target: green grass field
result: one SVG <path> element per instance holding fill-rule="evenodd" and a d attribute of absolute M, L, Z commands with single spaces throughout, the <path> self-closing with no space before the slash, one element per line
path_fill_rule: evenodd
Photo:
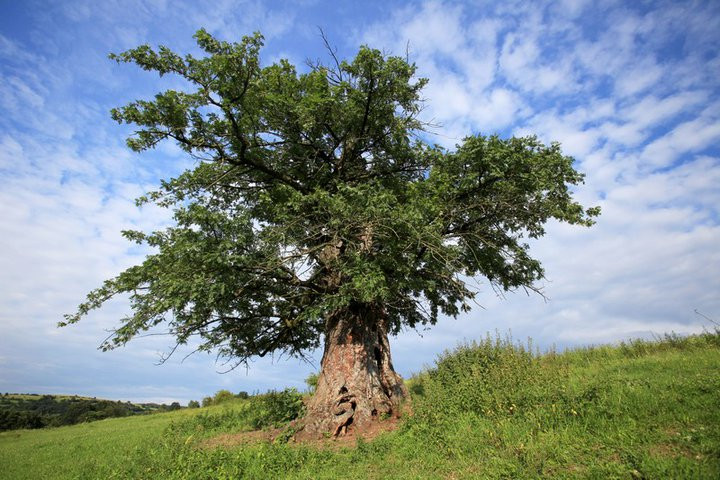
<path fill-rule="evenodd" d="M 717 332 L 686 338 L 671 336 L 654 342 L 636 341 L 616 346 L 606 346 L 539 355 L 510 341 L 490 338 L 443 355 L 434 368 L 410 379 L 413 415 L 403 420 L 397 430 L 340 450 L 278 442 L 252 444 L 230 448 L 203 448 L 205 440 L 221 434 L 249 430 L 262 415 L 251 399 L 206 408 L 102 421 L 52 429 L 0 433 L 0 478 L 7 479 L 64 478 L 210 479 L 241 478 L 256 479 L 293 478 L 314 479 L 347 478 L 391 479 L 534 478 L 720 479 L 720 336 Z"/>

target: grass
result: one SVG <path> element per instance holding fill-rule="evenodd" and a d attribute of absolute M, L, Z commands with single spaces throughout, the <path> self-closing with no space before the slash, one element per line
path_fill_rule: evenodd
<path fill-rule="evenodd" d="M 640 341 L 540 355 L 507 339 L 490 338 L 460 347 L 441 356 L 434 368 L 418 375 L 410 381 L 414 414 L 403 422 L 398 430 L 338 451 L 281 443 L 262 443 L 231 448 L 200 448 L 203 440 L 224 433 L 239 431 L 278 422 L 260 411 L 275 403 L 252 404 L 253 400 L 239 400 L 214 407 L 103 421 L 54 429 L 0 433 L 0 471 L 4 478 L 169 478 L 185 479 L 238 478 L 297 478 L 301 479 L 348 478 L 467 479 L 476 478 L 720 478 L 720 332 L 684 338 L 670 335 L 655 341 Z"/>
<path fill-rule="evenodd" d="M 78 425 L 37 430 L 21 430 L 0 433 L 0 469 L 4 478 L 102 478 L 104 473 L 112 472 L 122 468 L 123 464 L 141 453 L 138 446 L 148 443 L 159 442 L 165 429 L 172 420 L 188 414 L 187 410 L 153 415 L 110 419 Z"/>

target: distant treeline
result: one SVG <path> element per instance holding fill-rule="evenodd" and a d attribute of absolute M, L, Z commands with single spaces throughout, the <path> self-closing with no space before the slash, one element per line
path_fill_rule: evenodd
<path fill-rule="evenodd" d="M 120 417 L 181 409 L 181 405 L 177 401 L 170 405 L 150 403 L 136 404 L 128 402 L 114 401 L 86 397 L 27 394 L 5 394 L 0 395 L 0 431 L 18 429 L 33 429 L 69 425 L 115 417 Z"/>
<path fill-rule="evenodd" d="M 228 390 L 224 389 L 218 391 L 212 396 L 204 397 L 202 400 L 202 407 L 206 407 L 223 403 L 236 398 L 245 399 L 251 397 L 245 390 L 235 394 Z M 191 408 L 196 408 L 200 406 L 199 402 L 191 400 L 187 406 Z M 258 392 L 253 395 L 254 397 L 260 393 Z"/>

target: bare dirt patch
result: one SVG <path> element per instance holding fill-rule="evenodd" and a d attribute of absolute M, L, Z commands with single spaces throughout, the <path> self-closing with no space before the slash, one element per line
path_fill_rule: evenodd
<path fill-rule="evenodd" d="M 274 429 L 272 430 L 259 430 L 235 433 L 231 434 L 223 434 L 203 440 L 199 445 L 200 448 L 207 448 L 209 449 L 221 447 L 233 447 L 250 444 L 265 443 L 270 443 L 283 431 L 280 429 Z"/>
<path fill-rule="evenodd" d="M 349 428 L 345 434 L 336 437 L 322 438 L 303 436 L 301 432 L 289 439 L 288 444 L 295 445 L 304 445 L 322 449 L 338 450 L 342 448 L 351 448 L 356 446 L 358 438 L 368 442 L 383 433 L 396 430 L 399 425 L 400 419 L 396 417 L 371 422 L 361 431 Z M 205 440 L 199 443 L 199 447 L 208 449 L 219 448 L 228 448 L 263 443 L 271 443 L 285 434 L 285 429 L 277 428 L 276 429 L 251 431 L 220 435 Z"/>
<path fill-rule="evenodd" d="M 396 430 L 400 424 L 400 419 L 394 416 L 389 418 L 366 423 L 362 431 L 358 431 L 352 428 L 348 428 L 346 433 L 336 437 L 324 438 L 316 438 L 304 436 L 301 434 L 292 438 L 289 443 L 301 445 L 307 445 L 322 449 L 338 450 L 342 448 L 351 448 L 356 446 L 359 438 L 365 441 L 371 441 L 382 433 Z"/>
<path fill-rule="evenodd" d="M 683 457 L 695 460 L 702 460 L 702 455 L 698 454 L 695 454 L 689 450 L 680 446 L 669 443 L 662 443 L 651 446 L 648 451 L 653 457 L 668 458 L 674 458 Z"/>

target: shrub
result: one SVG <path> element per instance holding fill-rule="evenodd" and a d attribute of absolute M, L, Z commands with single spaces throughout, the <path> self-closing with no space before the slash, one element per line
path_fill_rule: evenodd
<path fill-rule="evenodd" d="M 223 389 L 218 391 L 217 391 L 213 397 L 212 404 L 214 405 L 218 405 L 222 403 L 226 402 L 235 398 L 235 397 L 231 391 Z"/>
<path fill-rule="evenodd" d="M 279 392 L 273 391 L 263 394 L 249 397 L 246 402 L 239 402 L 230 408 L 201 413 L 171 424 L 169 432 L 187 436 L 191 434 L 206 434 L 214 432 L 226 432 L 248 430 L 255 430 L 270 427 L 279 427 L 299 417 L 303 412 L 304 406 L 301 394 L 295 389 L 287 389 Z"/>
<path fill-rule="evenodd" d="M 297 418 L 303 413 L 304 405 L 302 396 L 295 388 L 289 388 L 280 392 L 272 391 L 256 397 L 257 400 L 267 412 L 266 416 L 260 419 L 256 427 L 273 426 L 277 426 L 293 420 Z"/>

